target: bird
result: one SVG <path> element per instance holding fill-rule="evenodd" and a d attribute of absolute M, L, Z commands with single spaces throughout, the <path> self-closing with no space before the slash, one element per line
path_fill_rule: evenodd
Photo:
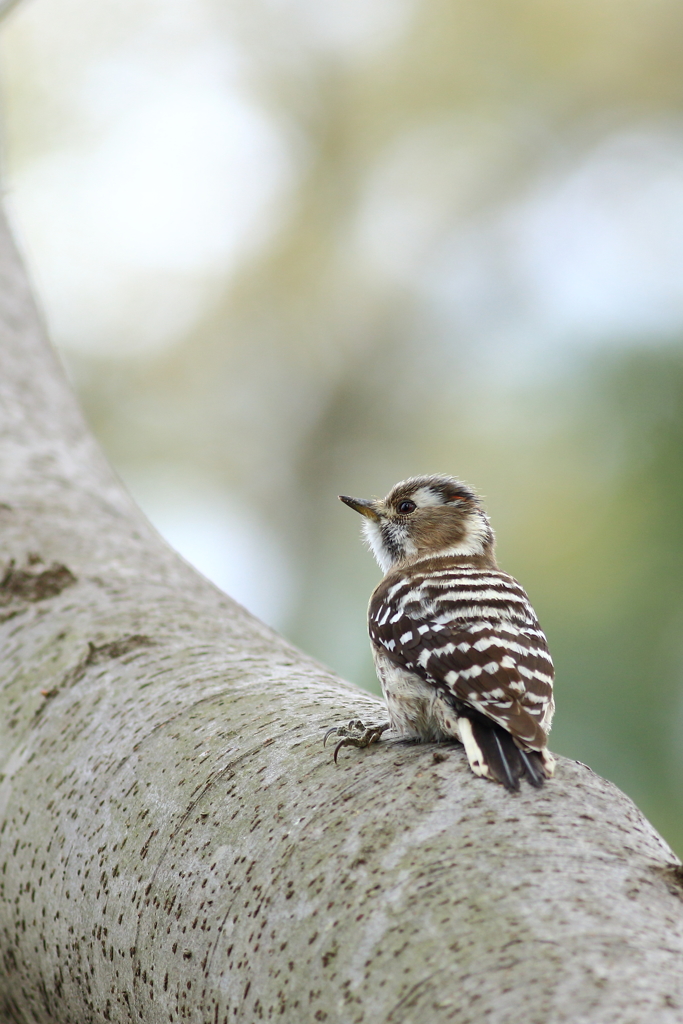
<path fill-rule="evenodd" d="M 415 476 L 396 484 L 384 499 L 358 499 L 340 494 L 341 501 L 364 517 L 363 534 L 385 575 L 372 594 L 368 610 L 368 627 L 375 666 L 389 713 L 389 722 L 366 727 L 359 718 L 326 731 L 325 740 L 336 732 L 335 762 L 342 746 L 365 747 L 378 741 L 388 728 L 401 739 L 422 742 L 460 741 L 474 775 L 502 784 L 508 791 L 519 791 L 522 778 L 537 788 L 554 775 L 555 761 L 546 744 L 555 708 L 553 696 L 554 668 L 545 636 L 525 591 L 513 577 L 499 569 L 495 556 L 495 535 L 477 493 L 452 475 Z"/>

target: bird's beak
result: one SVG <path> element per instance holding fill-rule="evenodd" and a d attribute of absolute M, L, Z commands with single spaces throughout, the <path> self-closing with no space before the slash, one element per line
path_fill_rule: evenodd
<path fill-rule="evenodd" d="M 363 499 L 358 499 L 343 495 L 339 495 L 339 499 L 344 503 L 361 514 L 373 520 L 379 520 L 380 516 L 376 510 L 374 504 L 371 500 Z"/>

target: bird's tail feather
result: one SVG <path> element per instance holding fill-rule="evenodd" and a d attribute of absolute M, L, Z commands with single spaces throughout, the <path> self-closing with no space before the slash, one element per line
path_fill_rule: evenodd
<path fill-rule="evenodd" d="M 522 751 L 515 743 L 511 735 L 505 729 L 489 721 L 470 718 L 472 733 L 492 777 L 511 791 L 518 791 L 520 787 L 520 779 L 526 777 L 531 785 L 538 788 L 542 786 L 546 776 L 540 755 L 534 751 Z"/>

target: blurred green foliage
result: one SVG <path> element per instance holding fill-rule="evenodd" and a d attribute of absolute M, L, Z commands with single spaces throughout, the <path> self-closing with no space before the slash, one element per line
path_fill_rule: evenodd
<path fill-rule="evenodd" d="M 239 498 L 242 516 L 255 518 L 288 550 L 294 569 L 282 630 L 303 647 L 366 687 L 376 688 L 365 635 L 365 604 L 379 573 L 357 539 L 358 524 L 335 496 L 383 494 L 396 480 L 414 473 L 443 471 L 462 476 L 483 493 L 499 538 L 499 561 L 526 586 L 550 640 L 557 667 L 558 709 L 552 749 L 584 761 L 628 791 L 672 844 L 683 852 L 683 755 L 683 348 L 675 331 L 610 336 L 572 326 L 542 337 L 530 354 L 519 337 L 490 344 L 492 314 L 506 323 L 505 295 L 515 293 L 514 272 L 469 319 L 445 313 L 429 289 L 452 246 L 556 180 L 616 134 L 653 125 L 676 139 L 683 102 L 683 7 L 672 0 L 527 1 L 425 0 L 399 5 L 382 29 L 342 41 L 313 27 L 316 6 L 300 2 L 206 0 L 201 7 L 218 37 L 228 39 L 246 60 L 243 86 L 290 138 L 296 172 L 271 235 L 223 273 L 194 323 L 173 344 L 139 352 L 73 346 L 63 330 L 58 339 L 89 419 L 112 461 L 131 486 L 163 468 L 183 489 L 206 477 Z M 7 160 L 10 183 L 73 133 L 67 94 L 54 96 L 65 53 L 79 54 L 77 34 L 47 46 L 37 34 L 40 4 L 33 5 L 30 24 L 9 26 L 15 44 L 6 55 Z M 140 14 L 123 5 L 117 41 Z M 163 305 L 174 282 L 162 279 L 155 301 Z M 103 59 L 101 43 L 85 61 Z M 465 266 L 477 261 L 465 247 Z"/>

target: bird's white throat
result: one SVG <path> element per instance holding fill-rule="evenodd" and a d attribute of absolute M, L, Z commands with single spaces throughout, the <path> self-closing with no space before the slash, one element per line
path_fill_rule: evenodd
<path fill-rule="evenodd" d="M 417 547 L 411 537 L 408 524 L 365 518 L 362 525 L 363 534 L 378 563 L 385 574 L 398 562 L 416 557 L 418 553 Z M 491 531 L 486 517 L 478 512 L 470 516 L 465 526 L 465 535 L 455 544 L 423 553 L 420 558 L 447 557 L 452 555 L 473 556 L 483 554 L 487 543 L 491 541 Z"/>

